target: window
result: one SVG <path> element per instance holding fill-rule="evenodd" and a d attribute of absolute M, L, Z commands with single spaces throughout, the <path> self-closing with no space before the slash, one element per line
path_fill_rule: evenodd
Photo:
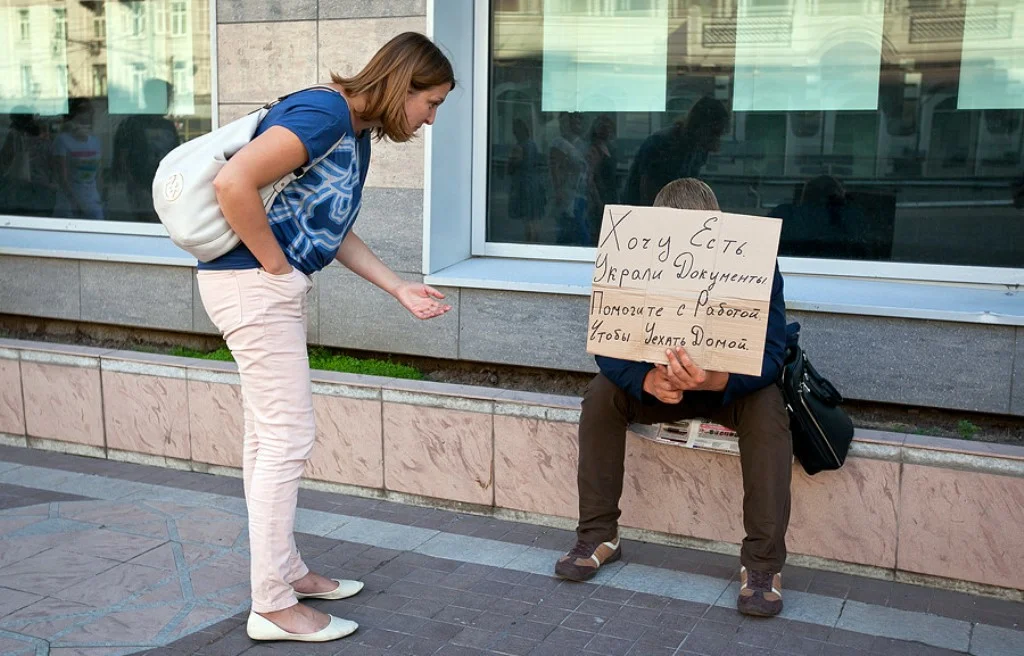
<path fill-rule="evenodd" d="M 117 232 L 130 223 L 156 223 L 158 219 L 152 205 L 152 179 L 160 159 L 181 142 L 209 132 L 212 122 L 211 36 L 207 30 L 208 22 L 199 22 L 200 34 L 193 34 L 188 20 L 203 8 L 209 18 L 211 8 L 208 0 L 144 0 L 93 2 L 66 0 L 19 0 L 6 10 L 11 28 L 0 41 L 0 69 L 8 73 L 6 81 L 0 74 L 0 142 L 13 130 L 23 130 L 22 138 L 8 140 L 20 165 L 9 168 L 0 187 L 0 214 L 32 223 L 49 219 L 117 222 Z M 151 226 L 125 230 L 154 232 Z M 185 33 L 171 39 L 171 31 Z"/>
<path fill-rule="evenodd" d="M 19 37 L 20 41 L 25 42 L 29 41 L 31 38 L 31 27 L 29 9 L 18 9 L 19 23 Z"/>
<path fill-rule="evenodd" d="M 131 29 L 130 34 L 135 37 L 140 37 L 145 34 L 147 25 L 147 3 L 140 1 L 128 2 L 129 13 L 128 17 L 130 22 Z"/>
<path fill-rule="evenodd" d="M 180 93 L 188 93 L 190 87 L 192 82 L 192 77 L 191 72 L 188 68 L 188 63 L 183 61 L 175 61 L 173 68 L 173 88 Z"/>
<path fill-rule="evenodd" d="M 57 96 L 68 96 L 68 66 L 61 64 L 56 67 L 56 74 Z"/>
<path fill-rule="evenodd" d="M 135 105 L 141 109 L 144 108 L 144 87 L 148 77 L 146 64 L 142 63 L 134 63 L 131 70 L 130 85 L 131 97 Z"/>
<path fill-rule="evenodd" d="M 856 0 L 738 0 L 734 10 L 706 0 L 586 2 L 547 0 L 533 14 L 520 2 L 496 2 L 490 17 L 485 215 L 473 254 L 587 260 L 593 254 L 606 204 L 651 204 L 661 186 L 678 177 L 699 177 L 712 187 L 725 211 L 774 217 L 783 221 L 781 255 L 805 258 L 1024 268 L 1024 211 L 1015 205 L 1015 190 L 1024 187 L 1024 67 L 1017 47 L 1024 39 L 1018 0 L 891 3 Z"/>
<path fill-rule="evenodd" d="M 153 32 L 157 35 L 166 35 L 168 32 L 168 28 L 169 16 L 167 6 L 162 2 L 157 2 L 153 7 L 153 23 L 154 27 Z"/>
<path fill-rule="evenodd" d="M 107 69 L 106 65 L 101 64 L 93 65 L 92 79 L 93 81 L 92 85 L 93 93 L 93 97 L 104 96 L 107 94 Z"/>
<path fill-rule="evenodd" d="M 171 29 L 172 36 L 182 36 L 188 33 L 188 3 L 184 2 L 172 2 L 171 7 L 171 18 L 172 22 Z"/>
<path fill-rule="evenodd" d="M 22 95 L 25 97 L 31 97 L 35 95 L 35 85 L 33 80 L 32 67 L 31 65 L 21 65 L 21 81 Z"/>
<path fill-rule="evenodd" d="M 67 13 L 65 8 L 56 8 L 53 10 L 54 18 L 54 40 L 64 41 L 67 37 Z"/>

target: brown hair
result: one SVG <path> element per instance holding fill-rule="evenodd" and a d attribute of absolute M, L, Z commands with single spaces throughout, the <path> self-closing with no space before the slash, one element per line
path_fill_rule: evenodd
<path fill-rule="evenodd" d="M 711 210 L 716 211 L 720 209 L 718 201 L 714 193 L 708 185 L 696 178 L 680 178 L 669 183 L 660 190 L 652 204 L 656 207 L 669 207 L 679 209 Z"/>
<path fill-rule="evenodd" d="M 332 72 L 332 81 L 342 87 L 348 97 L 361 96 L 366 102 L 360 114 L 361 118 L 368 121 L 381 120 L 382 126 L 373 128 L 374 137 L 379 140 L 386 137 L 395 142 L 406 142 L 413 136 L 413 131 L 407 123 L 405 105 L 409 91 L 422 91 L 439 85 L 448 84 L 454 89 L 455 83 L 453 69 L 449 60 L 426 36 L 413 32 L 405 32 L 394 37 L 379 50 L 359 73 L 349 79 Z"/>

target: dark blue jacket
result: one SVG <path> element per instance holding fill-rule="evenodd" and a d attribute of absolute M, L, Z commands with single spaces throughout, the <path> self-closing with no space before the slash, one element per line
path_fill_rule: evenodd
<path fill-rule="evenodd" d="M 783 279 L 776 264 L 771 295 L 761 376 L 730 374 L 722 399 L 722 405 L 726 405 L 743 396 L 774 383 L 780 375 L 785 355 L 786 335 L 785 302 L 783 292 Z M 634 398 L 649 403 L 657 402 L 654 397 L 643 392 L 643 383 L 647 373 L 655 366 L 650 363 L 624 360 L 602 356 L 596 356 L 597 363 L 602 374 Z"/>

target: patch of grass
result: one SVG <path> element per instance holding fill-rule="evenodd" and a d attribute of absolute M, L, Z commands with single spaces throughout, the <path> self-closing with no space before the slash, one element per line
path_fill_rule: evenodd
<path fill-rule="evenodd" d="M 971 421 L 964 419 L 957 422 L 957 431 L 960 437 L 967 440 L 972 439 L 981 429 Z"/>
<path fill-rule="evenodd" d="M 361 359 L 344 355 L 334 354 L 321 346 L 308 350 L 311 369 L 406 379 L 420 380 L 424 377 L 421 372 L 412 367 L 384 360 L 374 359 Z M 233 357 L 225 345 L 212 352 L 204 352 L 182 347 L 174 347 L 171 351 L 171 355 L 222 361 L 233 361 Z"/>
<path fill-rule="evenodd" d="M 170 354 L 179 357 L 186 357 L 222 361 L 233 361 L 233 357 L 227 347 L 223 346 L 212 352 L 206 352 L 179 346 L 171 349 Z"/>

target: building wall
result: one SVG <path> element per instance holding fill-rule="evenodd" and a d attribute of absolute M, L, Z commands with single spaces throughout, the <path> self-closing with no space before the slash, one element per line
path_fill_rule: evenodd
<path fill-rule="evenodd" d="M 586 297 L 555 294 L 442 288 L 454 309 L 442 318 L 421 323 L 383 293 L 335 264 L 317 276 L 312 295 L 309 338 L 313 343 L 346 348 L 578 371 L 596 371 L 592 358 L 585 353 Z M 1024 417 L 1024 328 L 1018 327 L 791 311 L 790 319 L 803 323 L 803 342 L 813 361 L 849 398 L 1019 415 Z M 218 0 L 217 73 L 220 121 L 226 122 L 287 91 L 327 80 L 332 69 L 344 75 L 356 71 L 389 37 L 406 30 L 426 31 L 424 0 L 346 0 Z M 0 313 L 211 334 L 216 332 L 204 312 L 190 267 L 86 260 L 0 255 Z M 407 278 L 423 279 L 424 152 L 422 139 L 405 144 L 376 143 L 357 232 L 393 270 Z"/>

